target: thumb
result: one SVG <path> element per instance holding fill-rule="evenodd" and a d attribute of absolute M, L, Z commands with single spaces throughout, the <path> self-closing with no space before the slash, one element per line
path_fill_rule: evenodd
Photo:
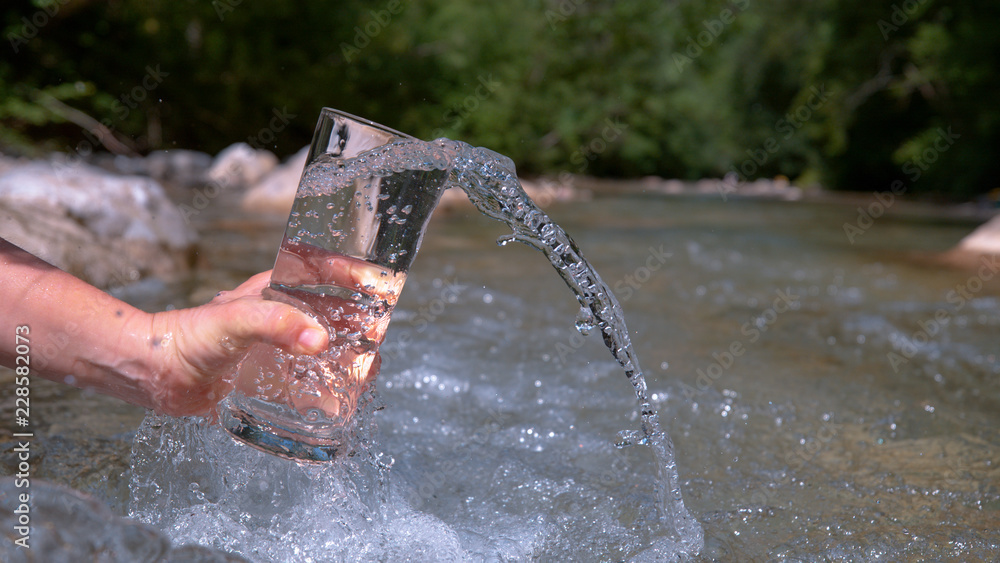
<path fill-rule="evenodd" d="M 275 346 L 289 353 L 299 355 L 314 355 L 326 349 L 329 343 L 329 333 L 315 318 L 288 304 L 248 297 L 244 297 L 219 305 L 226 309 L 225 316 L 231 320 L 230 333 L 237 346 L 244 347 L 256 342 L 264 342 Z"/>

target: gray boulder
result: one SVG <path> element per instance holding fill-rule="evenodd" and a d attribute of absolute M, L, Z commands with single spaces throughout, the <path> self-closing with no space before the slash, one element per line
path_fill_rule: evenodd
<path fill-rule="evenodd" d="M 244 210 L 256 213 L 269 214 L 279 217 L 284 217 L 289 214 L 306 161 L 309 147 L 306 146 L 293 155 L 284 163 L 272 170 L 251 187 L 245 194 L 242 201 L 242 206 Z"/>
<path fill-rule="evenodd" d="M 960 241 L 958 246 L 958 250 L 970 253 L 981 254 L 1000 254 L 1000 215 L 996 215 Z"/>
<path fill-rule="evenodd" d="M 97 286 L 105 288 L 126 285 L 147 276 L 171 279 L 188 270 L 197 236 L 166 196 L 161 185 L 151 178 L 139 176 L 118 176 L 87 164 L 52 161 L 35 161 L 0 172 L 0 236 L 56 266 Z"/>
<path fill-rule="evenodd" d="M 261 149 L 255 149 L 246 143 L 240 142 L 229 146 L 217 155 L 207 173 L 207 180 L 225 188 L 234 187 L 247 187 L 257 182 L 278 165 L 278 158 L 269 151 Z"/>
<path fill-rule="evenodd" d="M 167 182 L 182 186 L 190 186 L 202 184 L 206 181 L 208 171 L 213 163 L 213 158 L 205 152 L 178 149 L 174 150 L 161 150 L 153 151 L 143 157 L 131 157 L 120 155 L 109 157 L 106 167 L 123 174 L 148 176 L 160 182 Z"/>

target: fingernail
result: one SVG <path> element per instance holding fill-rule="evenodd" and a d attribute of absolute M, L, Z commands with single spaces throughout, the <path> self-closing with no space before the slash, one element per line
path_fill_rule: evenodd
<path fill-rule="evenodd" d="M 324 331 L 317 329 L 305 329 L 300 334 L 298 338 L 298 345 L 307 353 L 316 353 L 324 349 L 328 341 L 328 336 Z"/>

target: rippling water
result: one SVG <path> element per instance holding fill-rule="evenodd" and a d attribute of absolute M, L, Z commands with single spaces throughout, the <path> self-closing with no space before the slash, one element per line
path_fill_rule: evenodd
<path fill-rule="evenodd" d="M 685 503 L 706 531 L 701 561 L 994 560 L 1000 557 L 1000 359 L 1000 289 L 996 279 L 976 281 L 976 273 L 932 266 L 921 255 L 947 249 L 974 226 L 944 219 L 933 208 L 898 208 L 896 216 L 881 218 L 851 245 L 842 228 L 858 214 L 851 206 L 639 197 L 563 204 L 547 210 L 577 241 L 622 303 L 663 427 L 674 439 Z M 604 560 L 638 557 L 654 539 L 631 531 L 651 515 L 647 476 L 655 474 L 648 450 L 613 447 L 618 431 L 636 426 L 639 414 L 632 390 L 596 335 L 583 338 L 570 322 L 579 307 L 545 260 L 528 248 L 494 246 L 504 228 L 470 209 L 434 220 L 388 331 L 379 385 L 387 407 L 376 415 L 381 451 L 395 460 L 383 492 L 390 515 L 378 507 L 346 505 L 328 509 L 363 516 L 329 523 L 342 533 L 330 553 L 352 546 L 346 528 L 378 534 L 387 558 L 421 560 L 490 558 Z M 38 387 L 41 460 L 37 474 L 96 494 L 121 514 L 128 505 L 127 450 L 142 413 L 53 385 Z M 205 267 L 189 286 L 134 288 L 130 297 L 149 308 L 197 303 L 271 265 L 283 227 L 234 222 L 229 207 L 227 223 L 206 222 Z M 176 520 L 165 527 L 178 543 L 219 536 Z M 265 518 L 281 521 L 276 537 L 295 547 L 286 515 L 303 509 L 279 504 Z M 362 471 L 337 486 L 363 488 L 376 477 Z M 264 495 L 270 485 L 246 479 Z"/>

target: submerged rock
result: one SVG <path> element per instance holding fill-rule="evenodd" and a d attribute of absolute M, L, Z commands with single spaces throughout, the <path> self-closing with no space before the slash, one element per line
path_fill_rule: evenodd
<path fill-rule="evenodd" d="M 99 287 L 123 286 L 147 276 L 170 279 L 187 270 L 197 237 L 165 194 L 161 185 L 150 178 L 138 176 L 119 176 L 82 163 L 63 163 L 56 161 L 35 161 L 0 172 L 0 236 L 58 267 Z"/>
<path fill-rule="evenodd" d="M 5 533 L 0 535 L 0 560 L 12 563 L 18 562 L 33 563 L 64 561 L 193 562 L 233 563 L 247 561 L 240 557 L 213 549 L 194 545 L 172 548 L 171 543 L 164 535 L 152 527 L 113 514 L 107 506 L 90 496 L 70 488 L 36 479 L 30 480 L 30 488 L 18 487 L 18 480 L 12 477 L 0 478 L 0 517 Z M 22 503 L 23 495 L 27 495 L 29 502 Z M 21 547 L 17 540 L 27 544 L 28 548 Z"/>

